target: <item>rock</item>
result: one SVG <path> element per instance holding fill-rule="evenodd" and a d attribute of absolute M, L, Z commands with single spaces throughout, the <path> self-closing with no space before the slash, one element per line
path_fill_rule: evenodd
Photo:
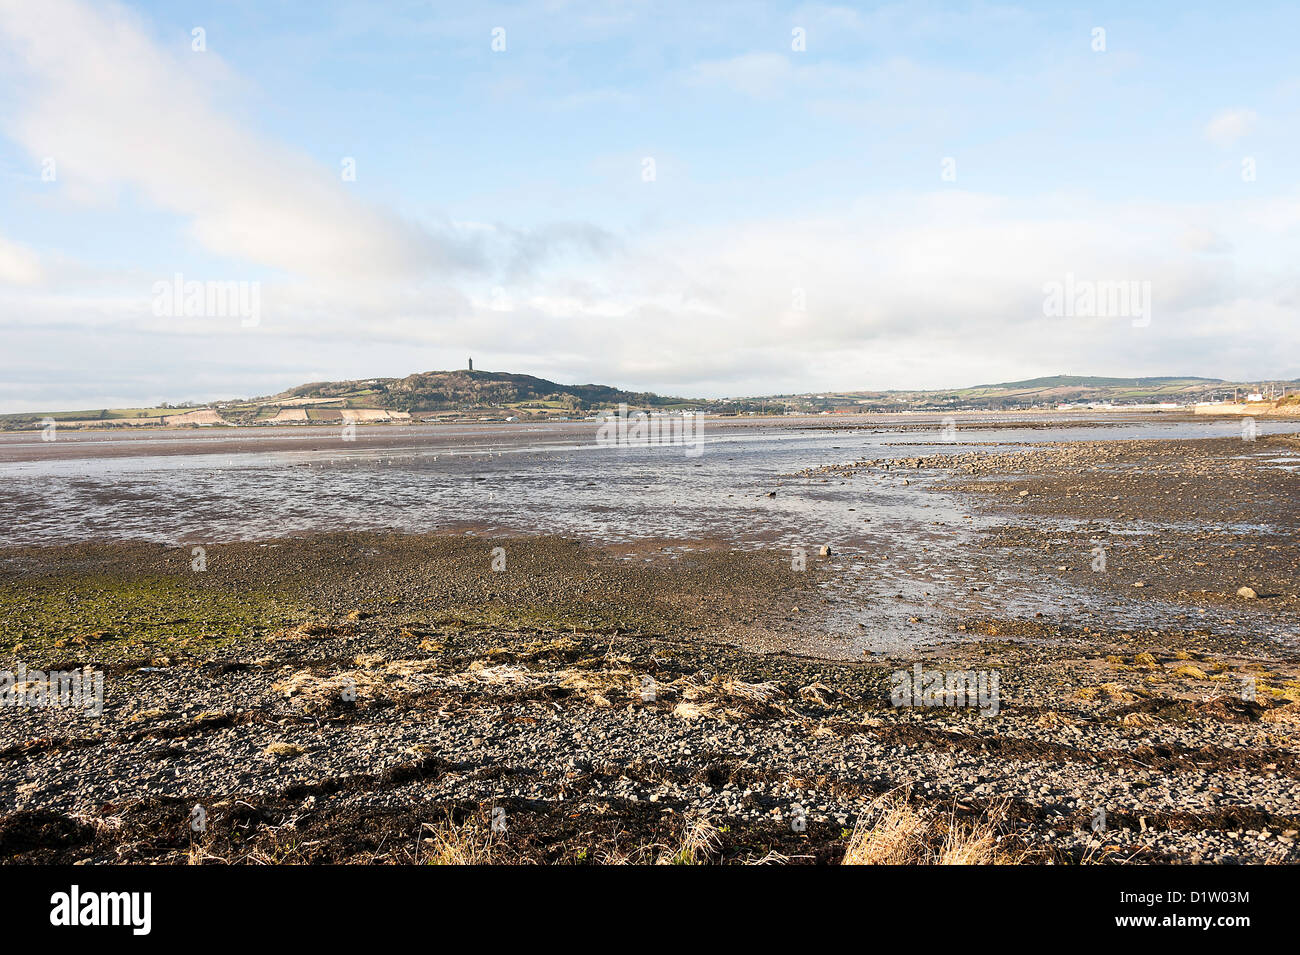
<path fill-rule="evenodd" d="M 1252 588 L 1248 586 L 1244 586 L 1238 589 L 1237 594 L 1240 597 L 1247 599 L 1256 599 L 1258 596 L 1257 592 Z"/>
<path fill-rule="evenodd" d="M 831 556 L 832 551 L 829 545 L 822 545 L 819 549 L 819 556 L 823 557 L 827 557 Z"/>
<path fill-rule="evenodd" d="M 1020 497 L 1025 497 L 1029 496 L 1029 491 L 1027 490 L 1022 490 L 1018 493 Z"/>

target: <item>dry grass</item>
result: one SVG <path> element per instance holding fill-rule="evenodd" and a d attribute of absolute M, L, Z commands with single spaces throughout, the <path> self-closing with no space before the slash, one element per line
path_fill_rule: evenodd
<path fill-rule="evenodd" d="M 303 622 L 295 626 L 275 631 L 267 637 L 267 641 L 276 642 L 309 639 L 315 637 L 344 635 L 352 632 L 347 625 L 336 625 L 327 621 L 317 620 Z"/>
<path fill-rule="evenodd" d="M 1005 816 L 1005 806 L 994 806 L 983 816 L 971 822 L 958 819 L 955 810 L 945 816 L 928 815 L 914 808 L 908 790 L 896 790 L 879 798 L 859 820 L 850 838 L 842 863 L 846 865 L 979 865 L 1016 864 L 1023 860 L 1023 853 L 1009 852 L 1001 843 L 999 830 Z"/>
<path fill-rule="evenodd" d="M 194 866 L 203 865 L 209 860 L 224 862 L 225 860 L 210 853 L 206 849 L 200 842 L 192 842 L 186 851 L 184 856 L 186 865 Z"/>
<path fill-rule="evenodd" d="M 1128 713 L 1119 720 L 1120 725 L 1130 728 L 1143 728 L 1156 725 L 1158 721 L 1149 714 L 1141 713 Z"/>
<path fill-rule="evenodd" d="M 1300 703 L 1293 702 L 1268 710 L 1262 717 L 1262 721 L 1273 723 L 1300 724 Z"/>
<path fill-rule="evenodd" d="M 922 855 L 923 838 L 928 828 L 922 817 L 913 810 L 906 792 L 896 791 L 878 798 L 858 821 L 850 838 L 842 863 L 846 865 L 873 865 L 914 864 Z"/>
<path fill-rule="evenodd" d="M 1118 682 L 1109 682 L 1094 686 L 1079 687 L 1071 696 L 1072 699 L 1092 703 L 1100 703 L 1104 702 L 1125 704 L 1135 702 L 1138 697 L 1131 689 Z"/>
<path fill-rule="evenodd" d="M 384 693 L 383 685 L 372 676 L 360 670 L 349 671 L 326 677 L 318 675 L 307 669 L 296 673 L 272 685 L 272 690 L 280 694 L 297 706 L 309 712 L 324 712 L 346 699 L 361 705 L 365 705 Z"/>
<path fill-rule="evenodd" d="M 678 841 L 675 845 L 665 845 L 661 843 L 641 843 L 631 846 L 623 846 L 616 843 L 597 849 L 592 860 L 601 865 L 702 865 L 711 863 L 721 844 L 721 834 L 717 827 L 705 817 L 697 816 L 686 821 Z M 773 861 L 785 858 L 772 853 Z"/>
<path fill-rule="evenodd" d="M 306 751 L 296 744 L 283 741 L 276 741 L 267 746 L 263 753 L 283 758 L 292 758 L 303 754 Z"/>
<path fill-rule="evenodd" d="M 261 865 L 307 865 L 311 861 L 306 852 L 307 846 L 300 842 L 296 835 L 291 834 L 284 838 L 277 836 L 274 842 L 267 845 L 257 847 L 248 852 L 244 859 L 248 864 Z M 204 852 L 203 858 L 218 858 Z M 195 850 L 191 849 L 191 855 Z"/>
<path fill-rule="evenodd" d="M 575 692 L 588 702 L 599 707 L 613 706 L 611 699 L 641 702 L 641 687 L 639 675 L 631 670 L 618 668 L 593 670 L 567 669 L 558 671 L 552 675 L 559 680 L 559 686 L 563 689 Z"/>
<path fill-rule="evenodd" d="M 699 865 L 707 863 L 720 844 L 720 835 L 718 830 L 707 818 L 697 817 L 687 822 L 684 828 L 678 845 L 661 855 L 658 861 L 662 864 L 685 865 Z"/>
<path fill-rule="evenodd" d="M 539 684 L 539 680 L 526 669 L 506 664 L 487 665 L 477 659 L 470 667 L 468 671 L 458 679 L 463 682 L 475 682 L 499 689 L 506 689 L 514 691 L 527 689 Z"/>
<path fill-rule="evenodd" d="M 413 678 L 438 672 L 441 668 L 437 661 L 426 659 L 404 659 L 385 661 L 380 657 L 383 667 L 383 672 L 388 675 L 404 678 Z M 358 661 L 362 658 L 358 657 Z"/>
<path fill-rule="evenodd" d="M 326 712 L 342 703 L 349 703 L 363 709 L 381 700 L 390 700 L 416 693 L 437 682 L 438 662 L 430 659 L 406 659 L 390 660 L 378 654 L 360 654 L 352 661 L 356 668 L 326 676 L 318 674 L 309 669 L 298 671 L 272 685 L 271 689 L 310 714 Z"/>
<path fill-rule="evenodd" d="M 1047 729 L 1053 729 L 1065 727 L 1070 727 L 1076 725 L 1077 721 L 1067 715 L 1055 710 L 1049 710 L 1042 713 L 1035 722 L 1036 726 Z"/>
<path fill-rule="evenodd" d="M 768 703 L 785 696 L 779 685 L 771 682 L 755 683 L 750 683 L 734 680 L 726 680 L 722 686 L 722 695 L 728 697 L 754 703 Z"/>
<path fill-rule="evenodd" d="M 449 818 L 441 824 L 425 824 L 421 833 L 427 833 L 417 844 L 413 853 L 415 865 L 486 865 L 501 864 L 497 834 L 483 821 L 469 821 L 458 826 Z"/>
<path fill-rule="evenodd" d="M 717 708 L 714 704 L 698 704 L 687 701 L 683 701 L 675 706 L 672 712 L 673 716 L 684 719 L 693 719 L 713 714 Z"/>
<path fill-rule="evenodd" d="M 778 684 L 772 682 L 750 683 L 734 680 L 715 679 L 702 683 L 684 681 L 665 687 L 668 692 L 680 692 L 682 700 L 671 712 L 678 718 L 692 719 L 704 716 L 722 720 L 739 721 L 770 706 L 779 705 L 787 696 Z"/>

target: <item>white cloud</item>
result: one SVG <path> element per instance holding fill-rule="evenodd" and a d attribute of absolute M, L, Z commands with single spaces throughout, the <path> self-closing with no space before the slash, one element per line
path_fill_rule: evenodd
<path fill-rule="evenodd" d="M 1 320 L 39 353 L 59 353 L 92 369 L 107 340 L 117 350 L 170 356 L 178 370 L 172 388 L 159 390 L 150 377 L 150 398 L 196 398 L 188 371 L 201 355 L 206 367 L 229 370 L 223 394 L 265 393 L 268 379 L 283 387 L 324 377 L 359 377 L 459 366 L 472 353 L 478 367 L 682 394 L 756 394 L 824 388 L 948 387 L 1053 374 L 1195 374 L 1246 378 L 1297 373 L 1286 357 L 1300 354 L 1300 323 L 1295 322 L 1294 218 L 1275 214 L 1279 205 L 1263 198 L 1219 204 L 1161 204 L 1044 197 L 1029 200 L 956 192 L 866 198 L 818 216 L 683 228 L 627 237 L 600 260 L 564 261 L 505 281 L 499 298 L 493 276 L 469 282 L 273 283 L 262 290 L 262 325 L 250 330 L 224 319 L 158 319 L 136 298 L 77 299 L 64 292 L 28 296 L 24 309 L 0 302 Z M 1044 283 L 1063 280 L 1068 272 L 1081 281 L 1151 282 L 1152 324 L 1136 328 L 1128 319 L 1048 318 L 1043 312 Z M 89 338 L 68 333 L 95 329 Z"/>
<path fill-rule="evenodd" d="M 35 253 L 23 246 L 0 237 L 0 285 L 8 284 L 22 286 L 35 285 L 43 279 L 44 271 Z"/>
<path fill-rule="evenodd" d="M 1238 108 L 1224 110 L 1215 115 L 1205 127 L 1204 134 L 1209 141 L 1221 147 L 1229 147 L 1253 130 L 1258 118 L 1257 114 L 1251 109 Z"/>
<path fill-rule="evenodd" d="M 589 332 L 599 341 L 599 367 L 622 383 L 680 391 L 759 393 L 809 387 L 940 387 L 1066 371 L 1095 374 L 1263 374 L 1258 340 L 1284 343 L 1273 355 L 1300 347 L 1300 329 L 1285 305 L 1288 265 L 1257 254 L 1265 246 L 1295 247 L 1285 229 L 1259 232 L 1257 203 L 1218 206 L 1144 204 L 1044 198 L 1023 201 L 957 192 L 863 200 L 816 219 L 760 221 L 680 231 L 630 244 L 602 270 L 567 277 L 580 294 L 515 298 L 518 321 L 544 341 L 580 343 Z M 1154 314 L 1149 328 L 1125 319 L 1055 319 L 1044 317 L 1043 286 L 1068 274 L 1086 282 L 1150 282 Z M 1217 224 L 1207 240 L 1202 222 Z"/>
<path fill-rule="evenodd" d="M 692 67 L 687 76 L 689 82 L 699 85 L 722 85 L 753 96 L 767 96 L 790 87 L 794 72 L 788 56 L 774 53 L 749 53 L 726 59 L 702 62 Z"/>
<path fill-rule="evenodd" d="M 71 195 L 111 200 L 123 186 L 135 187 L 154 205 L 184 217 L 193 236 L 211 252 L 233 259 L 305 275 L 388 275 L 446 269 L 476 260 L 476 246 L 449 235 L 437 235 L 350 195 L 338 172 L 250 133 L 210 103 L 208 89 L 220 67 L 216 52 L 192 52 L 184 36 L 169 50 L 152 41 L 137 16 L 115 4 L 96 8 L 76 0 L 0 1 L 0 37 L 13 51 L 12 63 L 26 90 L 19 111 L 2 119 L 5 132 L 37 158 L 52 157 Z"/>

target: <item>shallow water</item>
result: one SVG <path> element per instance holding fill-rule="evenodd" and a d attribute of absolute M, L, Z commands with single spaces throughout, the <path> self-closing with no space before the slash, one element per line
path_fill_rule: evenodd
<path fill-rule="evenodd" d="M 412 532 L 459 528 L 482 534 L 557 533 L 613 547 L 649 538 L 679 545 L 787 549 L 805 547 L 812 563 L 821 544 L 831 544 L 833 573 L 825 588 L 830 613 L 819 637 L 847 657 L 944 638 L 941 618 L 961 607 L 1001 615 L 1105 612 L 1108 619 L 1151 614 L 1151 603 L 1095 607 L 1095 598 L 995 568 L 973 545 L 984 519 L 969 512 L 955 495 L 934 489 L 938 474 L 862 474 L 850 480 L 788 477 L 807 468 L 874 457 L 1003 450 L 1051 441 L 1232 436 L 1241 432 L 1237 421 L 1045 416 L 1041 428 L 1011 428 L 962 417 L 955 442 L 940 441 L 939 416 L 900 415 L 853 422 L 811 418 L 812 431 L 755 423 L 705 423 L 703 452 L 693 457 L 680 447 L 599 447 L 594 422 L 540 425 L 360 427 L 350 442 L 335 428 L 278 428 L 244 432 L 61 432 L 52 443 L 31 435 L 0 435 L 0 546 L 44 544 L 104 538 L 212 545 L 235 539 L 260 539 L 350 529 L 389 529 Z M 1259 433 L 1300 430 L 1297 422 L 1261 422 Z"/>

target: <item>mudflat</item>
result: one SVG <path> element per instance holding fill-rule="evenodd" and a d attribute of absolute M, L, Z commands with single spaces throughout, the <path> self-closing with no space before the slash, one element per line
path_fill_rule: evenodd
<path fill-rule="evenodd" d="M 959 499 L 973 517 L 957 576 L 925 578 L 945 599 L 900 621 L 925 636 L 882 644 L 854 632 L 901 596 L 863 585 L 903 556 L 826 540 L 802 553 L 768 538 L 741 549 L 724 537 L 613 542 L 552 534 L 356 531 L 225 542 L 200 549 L 146 541 L 91 541 L 0 550 L 0 669 L 102 671 L 105 703 L 99 715 L 59 706 L 0 708 L 0 759 L 11 784 L 0 791 L 0 860 L 7 862 L 409 862 L 454 859 L 567 863 L 622 861 L 841 862 L 857 826 L 889 805 L 916 813 L 918 840 L 939 843 L 958 826 L 987 827 L 998 855 L 1021 862 L 1300 862 L 1300 552 L 1300 439 L 1271 437 L 1059 442 L 1015 449 L 941 449 L 810 465 L 772 485 L 780 500 L 817 496 L 823 487 L 907 487 Z M 982 692 L 960 698 L 929 692 L 929 676 L 972 675 Z M 1017 588 L 1070 595 L 1070 603 L 1022 599 Z M 908 546 L 937 549 L 941 540 L 917 533 Z"/>

